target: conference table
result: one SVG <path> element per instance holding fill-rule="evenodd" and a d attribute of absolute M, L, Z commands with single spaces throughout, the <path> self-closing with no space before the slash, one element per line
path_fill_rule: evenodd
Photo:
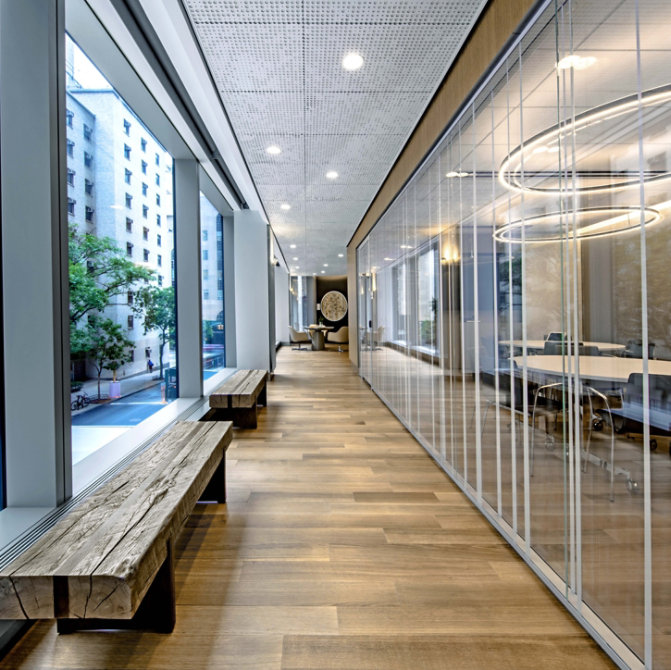
<path fill-rule="evenodd" d="M 521 368 L 525 365 L 530 372 L 551 377 L 560 377 L 566 374 L 575 374 L 577 360 L 579 373 L 581 381 L 610 382 L 616 382 L 625 385 L 631 373 L 643 373 L 643 360 L 638 358 L 626 358 L 606 356 L 586 356 L 536 355 L 514 356 L 515 363 Z M 648 370 L 649 374 L 671 376 L 671 361 L 650 359 L 648 363 Z"/>
<path fill-rule="evenodd" d="M 540 339 L 527 339 L 526 341 L 519 339 L 514 340 L 500 340 L 499 343 L 510 347 L 511 345 L 515 348 L 522 350 L 526 349 L 529 354 L 540 352 L 544 350 L 546 340 Z M 625 350 L 627 345 L 607 342 L 587 341 L 580 341 L 580 344 L 586 347 L 594 347 L 598 348 L 600 353 L 613 353 Z M 553 341 L 551 342 L 559 344 L 559 341 Z"/>

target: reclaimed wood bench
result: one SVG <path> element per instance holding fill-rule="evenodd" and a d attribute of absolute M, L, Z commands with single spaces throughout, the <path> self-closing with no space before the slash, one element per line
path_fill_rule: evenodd
<path fill-rule="evenodd" d="M 209 397 L 210 411 L 204 418 L 232 420 L 235 426 L 246 428 L 257 428 L 257 404 L 267 405 L 266 382 L 269 374 L 263 370 L 241 370 L 236 372 L 212 392 Z"/>
<path fill-rule="evenodd" d="M 173 543 L 198 499 L 225 502 L 225 453 L 232 436 L 231 422 L 178 422 L 120 472 L 85 499 L 0 572 L 0 619 L 58 619 L 58 632 L 65 633 L 81 629 L 134 628 L 172 632 L 175 622 Z"/>

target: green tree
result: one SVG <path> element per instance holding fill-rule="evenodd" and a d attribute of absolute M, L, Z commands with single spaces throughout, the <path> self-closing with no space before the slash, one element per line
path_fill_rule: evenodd
<path fill-rule="evenodd" d="M 158 330 L 160 335 L 159 356 L 159 372 L 162 378 L 163 370 L 163 354 L 165 344 L 169 342 L 174 344 L 176 335 L 175 300 L 174 287 L 160 288 L 153 285 L 141 288 L 136 295 L 133 308 L 135 312 L 143 317 L 143 325 L 145 334 L 153 330 Z"/>
<path fill-rule="evenodd" d="M 81 327 L 73 329 L 71 333 L 71 340 L 73 351 L 87 355 L 93 362 L 97 372 L 98 390 L 98 399 L 101 399 L 101 376 L 104 369 L 112 370 L 113 374 L 113 379 L 116 380 L 116 371 L 124 364 L 130 361 L 133 342 L 125 336 L 121 326 L 111 319 L 102 317 L 96 314 L 90 314 L 85 325 Z"/>
<path fill-rule="evenodd" d="M 117 296 L 125 295 L 138 284 L 146 282 L 153 278 L 154 271 L 137 265 L 125 256 L 125 252 L 119 248 L 114 240 L 108 237 L 99 238 L 91 234 L 78 232 L 75 226 L 71 225 L 69 231 L 69 278 L 70 300 L 70 324 L 74 327 L 82 317 L 92 312 L 102 312 Z"/>

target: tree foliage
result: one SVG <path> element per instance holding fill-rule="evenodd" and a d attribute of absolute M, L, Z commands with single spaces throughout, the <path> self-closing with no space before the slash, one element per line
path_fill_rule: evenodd
<path fill-rule="evenodd" d="M 131 360 L 131 353 L 134 343 L 125 336 L 121 325 L 108 318 L 95 314 L 90 314 L 85 325 L 74 329 L 71 334 L 71 347 L 78 352 L 87 355 L 96 368 L 98 380 L 98 400 L 101 396 L 100 385 L 102 373 L 104 369 L 112 370 L 115 379 L 117 369 Z"/>
<path fill-rule="evenodd" d="M 143 325 L 145 334 L 153 330 L 158 330 L 160 338 L 159 355 L 159 372 L 162 377 L 163 371 L 163 354 L 165 343 L 175 344 L 176 334 L 175 292 L 173 287 L 161 288 L 152 285 L 141 288 L 137 293 L 134 302 L 134 311 L 143 317 Z"/>
<path fill-rule="evenodd" d="M 78 323 L 82 317 L 90 313 L 103 311 L 117 297 L 126 294 L 138 284 L 148 281 L 155 275 L 154 271 L 137 265 L 125 256 L 123 250 L 117 247 L 116 242 L 108 237 L 99 238 L 91 234 L 78 232 L 75 226 L 71 226 L 69 232 L 69 277 L 70 299 L 70 321 L 72 326 Z"/>

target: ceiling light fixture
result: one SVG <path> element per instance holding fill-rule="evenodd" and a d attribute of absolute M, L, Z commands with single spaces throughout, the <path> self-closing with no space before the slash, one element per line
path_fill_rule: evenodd
<path fill-rule="evenodd" d="M 282 152 L 281 148 L 276 145 L 271 145 L 266 148 L 266 152 L 271 155 L 278 155 Z"/>
<path fill-rule="evenodd" d="M 393 261 L 393 258 L 387 257 L 386 258 L 385 256 L 384 261 Z"/>
<path fill-rule="evenodd" d="M 324 263 L 323 266 L 324 267 L 328 267 L 328 263 Z"/>
<path fill-rule="evenodd" d="M 296 261 L 300 258 L 297 257 L 293 257 L 292 260 Z"/>
<path fill-rule="evenodd" d="M 325 274 L 325 271 L 323 270 L 322 269 L 321 274 Z"/>
<path fill-rule="evenodd" d="M 597 58 L 590 56 L 581 56 L 577 54 L 573 54 L 563 58 L 557 62 L 557 69 L 561 71 L 570 69 L 579 70 L 584 70 L 590 67 L 596 63 Z"/>
<path fill-rule="evenodd" d="M 291 209 L 291 205 L 290 205 L 287 203 L 282 203 L 280 206 L 281 209 L 287 211 Z"/>
<path fill-rule="evenodd" d="M 363 57 L 359 54 L 355 52 L 349 52 L 343 57 L 342 64 L 343 68 L 349 71 L 353 71 L 357 70 L 361 68 L 364 62 Z"/>
<path fill-rule="evenodd" d="M 296 244 L 290 244 L 290 248 L 293 249 L 297 248 L 296 247 Z"/>
<path fill-rule="evenodd" d="M 644 227 L 649 227 L 661 221 L 663 217 L 658 210 L 653 208 L 625 207 L 604 207 L 582 208 L 571 211 L 553 212 L 508 223 L 497 229 L 493 235 L 497 241 L 515 244 L 581 240 L 618 235 L 639 229 L 642 213 L 644 213 Z M 597 218 L 597 221 L 583 225 L 577 223 L 575 234 L 569 222 L 574 216 L 577 222 Z M 522 239 L 522 230 L 524 230 L 524 239 Z"/>
<path fill-rule="evenodd" d="M 537 134 L 513 150 L 503 161 L 499 169 L 498 180 L 507 189 L 521 193 L 534 193 L 548 195 L 568 195 L 613 192 L 650 183 L 671 180 L 671 171 L 653 172 L 645 171 L 641 180 L 637 169 L 635 175 L 630 172 L 610 172 L 607 176 L 612 180 L 608 183 L 594 185 L 577 185 L 569 179 L 563 187 L 563 173 L 554 169 L 553 174 L 559 186 L 552 186 L 552 180 L 547 180 L 547 170 L 543 170 L 545 179 L 541 184 L 533 186 L 524 183 L 522 165 L 527 173 L 537 171 L 538 167 L 533 165 L 533 154 L 542 156 L 543 150 L 535 151 L 541 147 L 549 147 L 546 151 L 554 151 L 557 142 L 606 121 L 611 121 L 629 113 L 638 113 L 640 109 L 660 106 L 671 101 L 671 85 L 665 85 L 639 94 L 634 94 L 591 109 L 578 115 L 573 119 L 568 119 Z M 589 178 L 589 174 L 583 175 L 576 169 L 577 174 L 583 184 Z"/>
<path fill-rule="evenodd" d="M 470 173 L 466 172 L 458 171 L 450 171 L 444 175 L 448 178 L 461 178 L 465 177 L 470 176 Z"/>
<path fill-rule="evenodd" d="M 412 249 L 412 246 L 410 245 L 400 245 L 400 248 L 403 249 Z"/>
<path fill-rule="evenodd" d="M 333 180 L 338 178 L 339 174 L 335 171 L 329 171 L 327 172 L 326 173 L 326 178 Z"/>
<path fill-rule="evenodd" d="M 339 253 L 338 256 L 339 258 L 343 258 L 344 256 L 344 254 L 343 253 Z"/>

